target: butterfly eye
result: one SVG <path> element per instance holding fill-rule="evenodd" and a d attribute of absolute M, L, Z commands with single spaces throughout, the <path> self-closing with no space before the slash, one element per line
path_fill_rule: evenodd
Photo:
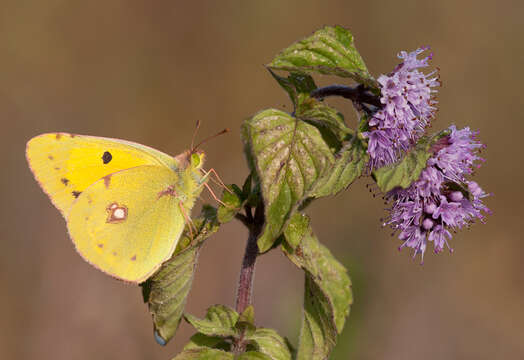
<path fill-rule="evenodd" d="M 194 167 L 199 167 L 199 166 L 201 162 L 201 156 L 197 153 L 193 153 L 191 156 L 191 165 Z"/>

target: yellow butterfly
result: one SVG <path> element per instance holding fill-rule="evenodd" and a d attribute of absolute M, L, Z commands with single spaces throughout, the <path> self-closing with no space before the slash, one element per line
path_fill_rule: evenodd
<path fill-rule="evenodd" d="M 173 254 L 195 201 L 208 179 L 208 174 L 201 169 L 205 155 L 202 151 L 189 150 L 174 157 L 140 144 L 117 139 L 59 133 L 49 133 L 34 137 L 27 143 L 26 158 L 37 181 L 66 220 L 70 236 L 81 256 L 92 265 L 113 277 L 133 283 L 139 283 L 147 279 Z"/>

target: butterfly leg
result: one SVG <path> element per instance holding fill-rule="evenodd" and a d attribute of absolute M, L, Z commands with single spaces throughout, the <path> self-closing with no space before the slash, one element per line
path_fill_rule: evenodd
<path fill-rule="evenodd" d="M 189 229 L 190 235 L 192 239 L 194 238 L 193 233 L 193 228 L 197 230 L 192 221 L 188 215 L 182 201 L 178 201 L 180 202 L 178 204 L 182 214 L 184 216 L 185 220 L 189 227 Z M 158 194 L 158 198 L 159 198 L 166 195 L 178 197 L 178 195 L 176 191 L 173 186 L 169 186 L 166 190 L 162 191 Z"/>
<path fill-rule="evenodd" d="M 194 238 L 193 229 L 194 229 L 196 233 L 197 231 L 196 227 L 193 222 L 188 215 L 184 207 L 182 202 L 180 200 L 179 205 L 179 207 L 188 225 L 191 239 L 193 240 Z"/>
<path fill-rule="evenodd" d="M 211 188 L 207 183 L 204 183 L 204 185 L 210 193 L 211 195 L 214 199 L 215 200 L 222 205 L 228 208 L 232 208 L 230 206 L 226 204 L 218 198 Z"/>
<path fill-rule="evenodd" d="M 212 168 L 207 171 L 203 170 L 202 171 L 204 172 L 205 176 L 209 176 L 211 174 L 215 175 L 216 181 L 211 177 L 209 177 L 213 182 L 227 190 L 228 192 L 232 193 L 232 192 L 224 183 L 214 168 Z"/>

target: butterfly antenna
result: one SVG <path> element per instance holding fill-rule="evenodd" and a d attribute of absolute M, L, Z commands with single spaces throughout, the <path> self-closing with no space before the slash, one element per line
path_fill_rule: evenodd
<path fill-rule="evenodd" d="M 194 142 L 195 138 L 200 126 L 200 120 L 197 120 L 195 129 L 192 137 L 191 146 L 192 152 L 194 148 Z"/>
<path fill-rule="evenodd" d="M 213 135 L 206 138 L 199 143 L 195 146 L 194 147 L 192 142 L 191 152 L 193 153 L 204 143 L 214 138 L 229 132 L 229 129 L 226 128 L 216 134 Z"/>

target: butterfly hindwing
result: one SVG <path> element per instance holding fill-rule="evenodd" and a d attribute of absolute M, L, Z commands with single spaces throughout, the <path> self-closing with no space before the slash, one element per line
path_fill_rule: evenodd
<path fill-rule="evenodd" d="M 165 261 L 172 255 L 185 224 L 185 216 L 182 212 L 180 198 L 174 190 L 174 186 L 179 178 L 177 173 L 166 167 L 150 165 L 136 167 L 118 172 L 100 179 L 83 191 L 73 204 L 67 218 L 67 223 L 70 235 L 79 253 L 90 263 L 101 270 L 115 277 L 126 281 L 138 283 L 146 279 Z"/>
<path fill-rule="evenodd" d="M 135 143 L 116 139 L 60 133 L 48 133 L 35 137 L 27 143 L 26 156 L 36 179 L 55 205 L 65 217 L 73 203 L 85 189 L 96 181 L 111 173 L 143 165 L 156 165 L 171 168 L 175 166 L 173 158 L 166 154 L 148 147 Z"/>

